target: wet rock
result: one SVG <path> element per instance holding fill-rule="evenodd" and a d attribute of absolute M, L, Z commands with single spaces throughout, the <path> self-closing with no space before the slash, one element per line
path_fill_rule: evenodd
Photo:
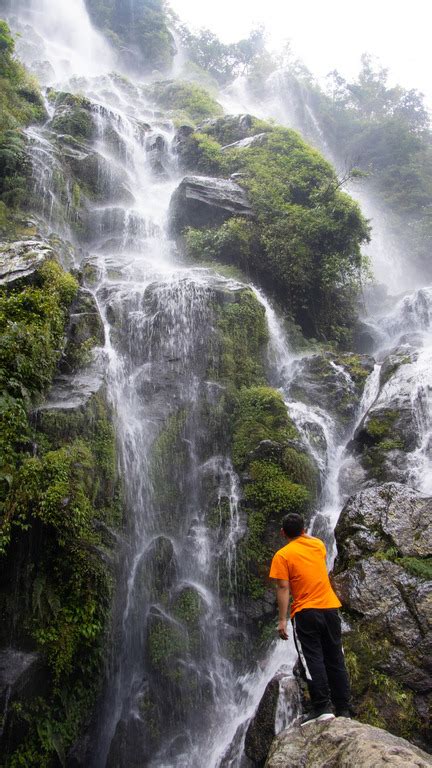
<path fill-rule="evenodd" d="M 194 150 L 194 144 L 191 140 L 191 137 L 194 133 L 194 128 L 189 125 L 183 125 L 178 128 L 172 143 L 173 152 L 178 156 L 179 164 L 184 170 L 194 170 L 196 166 L 196 158 Z"/>
<path fill-rule="evenodd" d="M 387 560 L 367 558 L 335 577 L 336 588 L 345 610 L 367 619 L 368 623 L 379 625 L 388 644 L 388 654 L 381 664 L 383 669 L 418 692 L 429 693 L 432 689 L 432 627 L 431 582 L 423 581 L 410 574 L 401 566 Z"/>
<path fill-rule="evenodd" d="M 15 706 L 24 705 L 38 696 L 43 695 L 47 685 L 47 673 L 38 654 L 26 652 L 12 648 L 0 650 L 0 711 L 2 715 L 0 722 L 0 749 L 3 754 L 10 754 L 23 740 L 27 732 L 26 722 L 16 714 Z"/>
<path fill-rule="evenodd" d="M 74 371 L 91 361 L 91 349 L 96 346 L 103 346 L 105 341 L 105 333 L 103 323 L 95 298 L 89 290 L 81 287 L 71 308 L 67 333 L 67 342 L 61 367 L 62 371 Z"/>
<path fill-rule="evenodd" d="M 300 727 L 294 726 L 282 732 L 274 741 L 265 768 L 334 768 L 345 768 L 349 766 L 357 768 L 384 768 L 388 766 L 404 768 L 429 768 L 432 764 L 431 756 L 417 748 L 404 739 L 398 738 L 381 729 L 343 718 L 336 718 L 323 724 L 312 724 L 308 726 L 306 734 Z"/>
<path fill-rule="evenodd" d="M 248 137 L 253 130 L 253 117 L 249 114 L 242 114 L 238 115 L 229 115 L 216 119 L 206 120 L 199 126 L 199 130 L 204 130 L 208 134 L 217 140 L 220 144 L 225 145 L 239 141 Z"/>
<path fill-rule="evenodd" d="M 153 134 L 147 138 L 145 147 L 153 173 L 160 177 L 168 177 L 167 167 L 166 169 L 168 146 L 166 140 L 161 134 Z"/>
<path fill-rule="evenodd" d="M 139 590 L 146 589 L 154 600 L 163 593 L 172 587 L 178 568 L 173 545 L 171 540 L 163 536 L 159 536 L 152 542 L 144 553 L 137 569 L 136 584 Z"/>
<path fill-rule="evenodd" d="M 253 212 L 245 192 L 239 185 L 232 181 L 210 177 L 189 176 L 184 178 L 172 197 L 170 205 L 170 211 L 171 229 L 174 234 L 179 234 L 187 226 L 195 227 L 218 226 L 233 216 L 253 217 Z"/>
<path fill-rule="evenodd" d="M 293 379 L 290 393 L 291 397 L 307 404 L 321 407 L 325 412 L 333 414 L 339 423 L 339 429 L 343 431 L 356 415 L 357 410 L 366 381 L 374 366 L 374 362 L 372 358 L 366 355 L 359 355 L 341 354 L 336 356 L 330 353 L 303 358 L 299 363 L 297 371 Z"/>
<path fill-rule="evenodd" d="M 339 553 L 335 565 L 335 587 L 344 607 L 350 627 L 345 643 L 354 673 L 352 678 L 354 693 L 359 710 L 366 718 L 372 715 L 392 731 L 405 734 L 422 745 L 427 744 L 428 732 L 426 709 L 432 698 L 432 584 L 431 576 L 432 534 L 432 500 L 422 497 L 409 487 L 394 483 L 365 489 L 350 499 L 342 511 L 335 533 Z"/>
<path fill-rule="evenodd" d="M 338 544 L 339 562 L 342 568 L 355 558 L 394 546 L 402 556 L 426 557 L 432 554 L 432 499 L 423 498 L 411 488 L 398 483 L 389 483 L 379 486 L 366 489 L 352 497 L 344 507 L 336 527 L 335 533 Z"/>
<path fill-rule="evenodd" d="M 116 729 L 110 748 L 106 764 L 106 768 L 118 768 L 126 765 L 130 768 L 142 768 L 147 765 L 150 760 L 154 747 L 155 741 L 142 719 L 138 716 L 132 716 L 127 719 L 121 719 L 118 723 Z"/>
<path fill-rule="evenodd" d="M 106 408 L 105 393 L 105 380 L 103 366 L 97 362 L 91 367 L 72 375 L 62 374 L 56 378 L 45 402 L 32 412 L 31 418 L 39 430 L 47 435 L 53 445 L 59 446 L 63 444 L 65 440 L 77 438 L 77 436 L 93 438 L 97 428 L 99 411 L 101 404 Z"/>
<path fill-rule="evenodd" d="M 267 685 L 256 712 L 247 729 L 245 740 L 245 754 L 257 768 L 263 767 L 270 750 L 271 745 L 278 729 L 291 723 L 300 713 L 300 692 L 298 682 L 286 671 L 280 670 Z M 284 712 L 285 722 L 278 723 L 278 710 Z"/>
<path fill-rule="evenodd" d="M 0 285 L 7 285 L 12 284 L 18 281 L 32 282 L 38 270 L 46 260 L 54 258 L 54 252 L 51 246 L 45 241 L 41 239 L 26 239 L 13 242 L 0 242 Z"/>
<path fill-rule="evenodd" d="M 248 148 L 252 147 L 261 146 L 265 144 L 268 138 L 268 133 L 262 133 L 250 136 L 235 142 L 226 145 L 222 147 L 222 151 L 233 149 L 237 149 Z"/>
<path fill-rule="evenodd" d="M 83 194 L 92 200 L 100 203 L 109 202 L 133 205 L 135 200 L 133 195 L 126 185 L 124 175 L 107 159 L 91 148 L 82 144 L 78 147 L 63 145 L 62 150 L 62 163 L 66 166 L 67 174 L 72 176 L 78 184 L 83 186 Z"/>

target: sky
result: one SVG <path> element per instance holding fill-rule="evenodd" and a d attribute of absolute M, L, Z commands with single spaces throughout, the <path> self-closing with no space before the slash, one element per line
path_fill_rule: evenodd
<path fill-rule="evenodd" d="M 361 53 L 366 52 L 378 57 L 381 64 L 390 70 L 390 83 L 398 82 L 406 88 L 416 88 L 425 94 L 428 105 L 432 109 L 432 55 L 431 50 L 432 0 L 355 0 L 245 0 L 168 0 L 171 6 L 181 19 L 193 28 L 205 27 L 211 29 L 225 42 L 232 42 L 248 35 L 251 28 L 264 23 L 268 33 L 269 48 L 278 47 L 286 40 L 290 40 L 294 53 L 301 58 L 314 75 L 320 78 L 336 68 L 348 79 L 359 72 Z"/>

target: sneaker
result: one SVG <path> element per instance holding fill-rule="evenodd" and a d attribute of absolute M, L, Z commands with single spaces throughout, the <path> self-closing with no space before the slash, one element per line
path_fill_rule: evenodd
<path fill-rule="evenodd" d="M 313 722 L 322 722 L 333 719 L 336 717 L 330 710 L 322 711 L 322 710 L 318 712 L 313 711 L 311 712 L 303 718 L 300 724 L 300 727 L 303 727 Z"/>

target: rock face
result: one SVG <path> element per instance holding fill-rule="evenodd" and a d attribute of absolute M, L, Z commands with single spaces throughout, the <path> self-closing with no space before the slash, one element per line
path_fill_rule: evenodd
<path fill-rule="evenodd" d="M 0 285 L 9 285 L 19 280 L 23 280 L 30 281 L 45 260 L 54 257 L 54 253 L 49 244 L 40 239 L 28 239 L 20 241 L 0 243 Z"/>
<path fill-rule="evenodd" d="M 323 724 L 311 724 L 305 729 L 294 726 L 282 732 L 274 741 L 265 768 L 329 768 L 386 768 L 390 765 L 394 768 L 427 768 L 432 765 L 432 760 L 429 755 L 403 739 L 394 736 L 381 729 L 343 718 L 336 718 Z"/>
<path fill-rule="evenodd" d="M 338 354 L 326 353 L 303 358 L 298 364 L 298 368 L 292 382 L 290 394 L 293 399 L 299 400 L 308 405 L 317 405 L 335 417 L 342 435 L 355 416 L 367 378 L 373 369 L 374 364 L 372 358 L 366 355 Z"/>
<path fill-rule="evenodd" d="M 350 499 L 343 510 L 336 528 L 336 534 L 339 550 L 339 563 L 346 565 L 350 560 L 394 546 L 402 556 L 424 558 L 432 553 L 432 499 L 423 499 L 413 489 L 398 483 L 389 483 L 378 487 L 368 488 Z"/>
<path fill-rule="evenodd" d="M 335 533 L 339 553 L 335 568 L 335 583 L 350 625 L 345 643 L 354 692 L 360 715 L 422 744 L 429 744 L 427 711 L 432 695 L 432 585 L 431 577 L 432 532 L 432 500 L 420 496 L 414 490 L 394 482 L 362 490 L 349 500 L 342 512 Z"/>
<path fill-rule="evenodd" d="M 189 176 L 184 178 L 171 199 L 170 208 L 171 229 L 174 234 L 179 233 L 187 226 L 195 227 L 218 226 L 233 216 L 253 217 L 253 213 L 245 192 L 239 185 L 232 181 L 210 177 Z"/>
<path fill-rule="evenodd" d="M 0 753 L 6 754 L 12 751 L 22 740 L 27 730 L 25 722 L 15 711 L 14 704 L 27 702 L 43 694 L 46 687 L 46 673 L 38 654 L 17 650 L 13 648 L 8 648 L 0 651 L 0 710 L 2 717 L 0 724 Z"/>
<path fill-rule="evenodd" d="M 351 447 L 355 454 L 359 455 L 368 480 L 383 482 L 393 481 L 410 483 L 410 454 L 420 445 L 422 437 L 419 431 L 427 390 L 423 385 L 417 361 L 418 355 L 409 344 L 404 344 L 392 350 L 383 361 L 380 377 L 380 390 L 376 400 L 355 432 Z"/>
<path fill-rule="evenodd" d="M 255 715 L 248 727 L 245 740 L 245 754 L 251 761 L 253 765 L 258 767 L 263 766 L 268 755 L 279 724 L 277 723 L 279 711 L 284 711 L 286 721 L 282 725 L 292 722 L 300 713 L 300 692 L 298 682 L 288 672 L 288 667 L 286 672 L 282 670 L 268 683 Z"/>

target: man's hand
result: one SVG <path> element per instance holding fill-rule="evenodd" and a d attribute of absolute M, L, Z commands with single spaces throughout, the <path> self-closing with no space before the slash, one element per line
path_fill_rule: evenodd
<path fill-rule="evenodd" d="M 279 612 L 278 630 L 279 639 L 288 640 L 287 625 L 287 617 L 290 593 L 289 590 L 289 581 L 286 579 L 278 579 L 276 589 L 278 608 Z"/>
<path fill-rule="evenodd" d="M 287 621 L 287 619 L 281 619 L 283 620 L 279 620 L 277 629 L 279 636 L 280 639 L 284 640 L 288 640 Z"/>

